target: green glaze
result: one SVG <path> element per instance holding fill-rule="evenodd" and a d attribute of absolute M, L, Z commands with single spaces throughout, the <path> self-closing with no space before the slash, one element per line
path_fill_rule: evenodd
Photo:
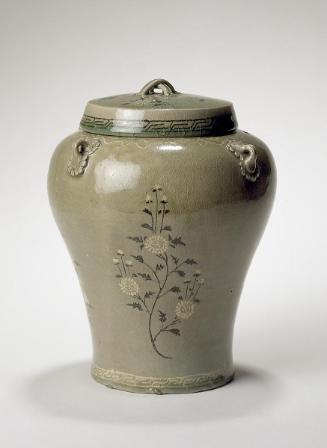
<path fill-rule="evenodd" d="M 268 218 L 274 195 L 276 178 L 273 160 L 265 144 L 250 134 L 238 130 L 225 135 L 201 137 L 156 137 L 95 135 L 82 130 L 68 137 L 57 147 L 51 162 L 48 181 L 49 198 L 55 218 L 72 257 L 80 282 L 91 326 L 94 350 L 92 374 L 97 381 L 111 387 L 137 392 L 156 393 L 180 393 L 206 390 L 226 384 L 233 378 L 232 341 L 234 320 L 245 275 Z"/>
<path fill-rule="evenodd" d="M 156 79 L 146 84 L 139 93 L 125 94 L 92 100 L 88 102 L 80 124 L 82 130 L 92 133 L 104 135 L 109 135 L 149 137 L 176 137 L 220 135 L 232 132 L 238 127 L 232 102 L 176 92 L 172 85 L 168 81 L 161 79 Z"/>

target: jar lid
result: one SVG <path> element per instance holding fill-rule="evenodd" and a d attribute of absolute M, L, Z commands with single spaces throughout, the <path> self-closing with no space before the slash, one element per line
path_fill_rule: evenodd
<path fill-rule="evenodd" d="M 237 121 L 232 103 L 227 101 L 194 95 L 178 93 L 169 82 L 163 79 L 155 79 L 146 84 L 138 93 L 131 93 L 91 100 L 87 104 L 79 127 L 86 132 L 104 135 L 141 137 L 162 137 L 166 136 L 183 137 L 210 136 L 221 135 L 233 132 L 237 127 Z"/>

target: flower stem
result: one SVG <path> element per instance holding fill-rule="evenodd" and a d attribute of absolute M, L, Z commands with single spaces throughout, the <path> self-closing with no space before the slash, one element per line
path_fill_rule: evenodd
<path fill-rule="evenodd" d="M 166 204 L 164 203 L 163 202 L 162 215 L 160 230 L 160 234 L 162 232 L 163 226 L 164 221 L 165 211 Z"/>
<path fill-rule="evenodd" d="M 166 266 L 166 271 L 165 278 L 162 285 L 159 284 L 159 288 L 158 292 L 156 296 L 150 312 L 149 315 L 148 325 L 148 329 L 150 340 L 154 350 L 155 350 L 157 354 L 166 359 L 171 359 L 171 357 L 165 355 L 160 352 L 157 347 L 155 341 L 152 330 L 152 320 L 155 308 L 158 301 L 161 295 L 161 293 L 166 284 L 169 274 L 169 269 L 167 255 L 166 253 L 164 258 Z"/>
<path fill-rule="evenodd" d="M 149 330 L 150 340 L 153 347 L 153 348 L 157 354 L 163 358 L 168 359 L 172 359 L 172 357 L 164 355 L 164 354 L 159 351 L 155 343 L 155 340 L 152 334 L 151 329 L 151 321 L 149 318 Z"/>
<path fill-rule="evenodd" d="M 186 286 L 185 297 L 186 300 L 188 298 L 187 295 L 189 287 L 188 283 Z"/>
<path fill-rule="evenodd" d="M 157 338 L 162 332 L 169 331 L 169 328 L 177 323 L 181 322 L 180 321 L 180 319 L 176 319 L 175 317 L 175 319 L 165 326 L 162 327 L 156 334 L 153 339 L 154 339 L 155 342 Z"/>
<path fill-rule="evenodd" d="M 196 281 L 197 283 L 197 278 L 195 276 L 194 281 L 192 287 L 190 289 L 190 298 L 193 294 L 194 296 L 194 292 Z"/>
<path fill-rule="evenodd" d="M 151 210 L 150 209 L 151 213 L 151 224 L 152 232 L 154 232 L 154 223 L 153 214 Z"/>
<path fill-rule="evenodd" d="M 155 222 L 155 234 L 157 231 L 158 215 L 158 193 L 156 189 L 155 193 L 156 199 L 156 204 L 155 219 L 156 217 Z"/>
<path fill-rule="evenodd" d="M 121 262 L 122 260 L 123 269 L 125 273 L 126 276 L 127 274 L 124 262 L 123 257 L 123 255 L 121 255 Z"/>
<path fill-rule="evenodd" d="M 184 264 L 185 264 L 185 261 L 182 261 L 182 262 L 175 266 L 175 268 L 169 272 L 169 275 L 175 272 L 177 272 L 178 269 Z"/>
<path fill-rule="evenodd" d="M 159 288 L 161 287 L 160 280 L 156 272 L 149 264 L 144 261 L 140 263 L 144 264 L 146 267 L 147 265 L 147 267 L 154 275 L 155 276 L 158 283 Z"/>
<path fill-rule="evenodd" d="M 201 285 L 199 285 L 193 297 L 193 301 L 194 301 L 201 287 Z"/>
<path fill-rule="evenodd" d="M 146 201 L 145 206 L 145 207 L 149 212 L 149 213 L 151 216 L 151 228 L 154 233 L 154 221 L 153 217 L 152 206 L 151 207 L 152 199 L 151 202 L 147 203 Z"/>
<path fill-rule="evenodd" d="M 141 301 L 147 313 L 149 314 L 150 312 L 145 302 L 145 301 L 144 297 L 142 300 L 142 298 L 139 294 L 137 297 L 137 299 Z"/>

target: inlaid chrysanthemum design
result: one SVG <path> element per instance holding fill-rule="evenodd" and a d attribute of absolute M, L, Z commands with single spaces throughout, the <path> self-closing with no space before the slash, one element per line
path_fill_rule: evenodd
<path fill-rule="evenodd" d="M 133 278 L 129 277 L 123 277 L 119 283 L 119 284 L 121 291 L 127 295 L 132 296 L 137 296 L 139 292 L 139 286 L 138 284 Z"/>
<path fill-rule="evenodd" d="M 145 249 L 152 253 L 153 254 L 158 255 L 162 255 L 167 251 L 169 244 L 168 240 L 162 236 L 160 235 L 153 235 L 145 239 L 144 245 Z"/>
<path fill-rule="evenodd" d="M 177 303 L 176 308 L 176 316 L 181 319 L 184 320 L 188 319 L 193 315 L 194 311 L 194 305 L 193 301 L 189 300 L 184 300 Z"/>
<path fill-rule="evenodd" d="M 169 359 L 172 357 L 163 354 L 158 347 L 160 337 L 165 334 L 181 336 L 181 326 L 183 322 L 191 319 L 196 312 L 196 308 L 199 303 L 199 292 L 204 283 L 200 270 L 191 270 L 198 263 L 193 258 L 181 257 L 177 252 L 182 246 L 185 250 L 186 245 L 181 236 L 174 235 L 172 226 L 166 222 L 166 217 L 169 212 L 167 196 L 163 192 L 161 186 L 155 185 L 150 193 L 146 194 L 143 212 L 149 219 L 141 225 L 142 230 L 146 230 L 147 234 L 126 237 L 137 245 L 138 249 L 136 253 L 127 256 L 123 249 L 118 249 L 113 258 L 113 263 L 119 272 L 115 275 L 119 280 L 118 284 L 122 293 L 133 300 L 126 305 L 146 315 L 145 325 L 153 350 L 161 357 Z"/>

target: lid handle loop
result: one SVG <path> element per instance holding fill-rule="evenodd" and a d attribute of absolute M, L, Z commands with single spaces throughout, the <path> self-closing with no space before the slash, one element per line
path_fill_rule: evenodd
<path fill-rule="evenodd" d="M 142 97 L 149 95 L 158 94 L 168 96 L 172 94 L 177 93 L 171 83 L 164 79 L 154 79 L 146 84 L 139 92 Z"/>

